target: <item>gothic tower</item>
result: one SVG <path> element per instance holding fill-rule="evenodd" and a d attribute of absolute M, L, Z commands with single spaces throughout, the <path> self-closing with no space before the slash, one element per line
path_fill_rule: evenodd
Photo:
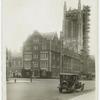
<path fill-rule="evenodd" d="M 64 10 L 63 21 L 63 25 L 62 32 L 61 36 L 63 40 L 63 45 L 64 43 L 63 47 L 75 52 L 80 53 L 80 52 L 83 48 L 83 14 L 82 10 L 83 11 L 81 7 L 81 0 L 79 0 L 78 3 L 78 8 L 76 9 L 71 9 L 67 10 L 66 6 L 66 2 L 64 2 Z"/>
<path fill-rule="evenodd" d="M 61 30 L 63 30 L 62 34 L 62 38 L 64 38 L 65 35 L 66 37 L 66 10 L 67 10 L 66 6 L 66 2 L 64 2 L 64 6 L 63 13 L 64 13 L 63 18 L 63 27 L 62 25 L 63 29 Z"/>
<path fill-rule="evenodd" d="M 79 0 L 78 5 L 78 10 L 81 11 L 81 0 Z"/>

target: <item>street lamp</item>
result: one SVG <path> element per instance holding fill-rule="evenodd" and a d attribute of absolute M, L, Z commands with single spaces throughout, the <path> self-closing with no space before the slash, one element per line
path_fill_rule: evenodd
<path fill-rule="evenodd" d="M 60 72 L 63 72 L 63 39 L 61 37 L 61 50 L 60 63 Z"/>

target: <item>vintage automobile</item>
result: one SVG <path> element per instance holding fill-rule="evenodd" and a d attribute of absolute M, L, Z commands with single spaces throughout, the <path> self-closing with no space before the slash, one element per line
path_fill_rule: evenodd
<path fill-rule="evenodd" d="M 59 92 L 62 93 L 64 89 L 67 93 L 75 92 L 74 91 L 78 90 L 83 91 L 84 89 L 84 83 L 83 85 L 80 81 L 79 83 L 79 75 L 78 74 L 66 73 L 60 73 L 60 83 L 58 87 L 59 88 Z"/>

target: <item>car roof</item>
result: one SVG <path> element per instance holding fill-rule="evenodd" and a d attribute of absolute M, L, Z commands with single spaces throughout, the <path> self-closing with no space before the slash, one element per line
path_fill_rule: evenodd
<path fill-rule="evenodd" d="M 60 75 L 74 75 L 78 76 L 78 73 L 60 73 Z"/>

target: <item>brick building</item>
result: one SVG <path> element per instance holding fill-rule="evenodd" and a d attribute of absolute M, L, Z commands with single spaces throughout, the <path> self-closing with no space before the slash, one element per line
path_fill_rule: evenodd
<path fill-rule="evenodd" d="M 23 48 L 23 68 L 27 70 L 29 70 L 29 69 L 33 71 L 35 77 L 57 77 L 59 75 L 60 63 L 60 43 L 61 43 L 59 39 L 58 38 L 57 33 L 44 33 L 40 34 L 39 32 L 35 31 L 25 42 Z"/>

